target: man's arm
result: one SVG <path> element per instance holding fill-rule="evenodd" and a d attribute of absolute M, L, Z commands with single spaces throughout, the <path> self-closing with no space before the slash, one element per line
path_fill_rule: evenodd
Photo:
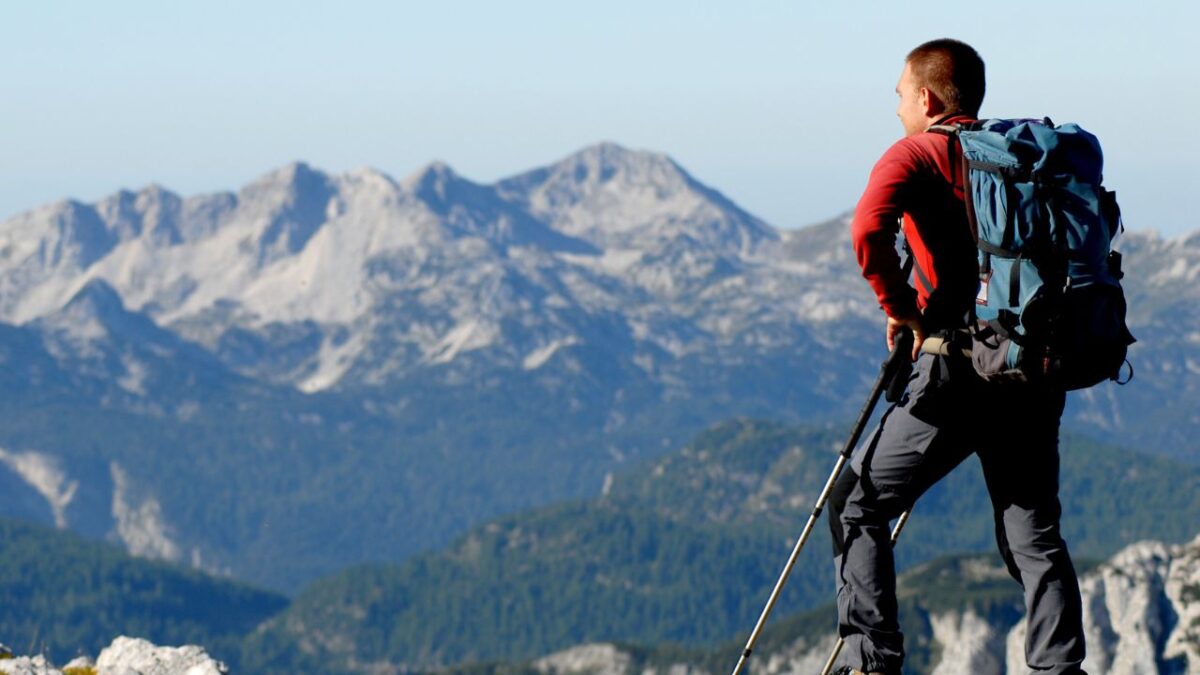
<path fill-rule="evenodd" d="M 913 360 L 918 355 L 925 333 L 921 326 L 916 293 L 905 278 L 896 249 L 896 241 L 906 199 L 916 177 L 918 158 L 911 144 L 901 141 L 891 147 L 877 163 L 871 172 L 867 187 L 857 205 L 851 227 L 852 242 L 863 276 L 870 284 L 888 318 L 887 339 L 889 352 L 893 347 L 895 336 L 901 326 L 908 326 L 914 333 Z"/>

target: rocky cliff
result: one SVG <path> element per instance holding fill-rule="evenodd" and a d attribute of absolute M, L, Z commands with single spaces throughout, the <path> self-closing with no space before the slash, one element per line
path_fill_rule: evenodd
<path fill-rule="evenodd" d="M 1084 667 L 1091 675 L 1177 675 L 1200 673 L 1200 537 L 1184 545 L 1167 546 L 1157 542 L 1134 543 L 1081 577 L 1088 654 Z M 922 566 L 904 575 L 899 586 L 909 654 L 908 672 L 932 674 L 1014 675 L 1027 672 L 1023 653 L 1025 622 L 1020 616 L 1021 601 L 1016 588 L 996 560 L 974 557 Z M 545 675 L 719 675 L 731 668 L 742 645 L 741 638 L 713 652 L 687 652 L 600 644 L 584 645 L 555 653 L 532 662 L 531 667 Z M 753 675 L 810 675 L 821 671 L 836 641 L 832 606 L 806 616 L 784 619 L 766 632 L 754 656 Z M 958 602 L 932 589 L 950 587 Z"/>

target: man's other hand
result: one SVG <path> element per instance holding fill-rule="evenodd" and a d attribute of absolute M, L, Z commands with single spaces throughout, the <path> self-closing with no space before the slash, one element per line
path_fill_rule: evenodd
<path fill-rule="evenodd" d="M 922 344 L 927 337 L 919 316 L 914 318 L 897 319 L 888 316 L 886 333 L 887 339 L 887 345 L 889 353 L 894 349 L 895 339 L 901 329 L 906 327 L 911 330 L 914 337 L 911 358 L 916 361 L 920 352 Z"/>

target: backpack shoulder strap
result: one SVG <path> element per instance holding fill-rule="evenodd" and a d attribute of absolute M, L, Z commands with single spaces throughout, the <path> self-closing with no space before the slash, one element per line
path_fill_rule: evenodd
<path fill-rule="evenodd" d="M 974 240 L 979 241 L 977 220 L 973 200 L 968 163 L 964 157 L 960 135 L 967 127 L 961 124 L 934 124 L 926 130 L 949 137 L 948 148 L 948 157 L 950 170 L 952 175 L 957 167 L 961 177 L 969 226 Z"/>

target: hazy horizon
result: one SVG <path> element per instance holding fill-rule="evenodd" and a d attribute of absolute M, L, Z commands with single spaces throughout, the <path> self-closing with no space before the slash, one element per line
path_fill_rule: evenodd
<path fill-rule="evenodd" d="M 367 165 L 399 178 L 436 159 L 481 184 L 549 163 L 601 140 L 668 154 L 699 179 L 774 226 L 793 229 L 851 210 L 874 161 L 900 134 L 893 89 L 905 52 L 922 40 L 949 35 L 975 44 L 988 63 L 989 87 L 984 116 L 1050 116 L 1059 122 L 1077 121 L 1100 137 L 1107 156 L 1106 185 L 1118 192 L 1130 230 L 1155 229 L 1168 236 L 1195 231 L 1199 225 L 1180 196 L 1200 184 L 1200 131 L 1193 126 L 1150 127 L 1150 114 L 1191 109 L 1200 99 L 1186 32 L 1200 21 L 1200 6 L 1165 2 L 1150 10 L 1109 2 L 1088 3 L 1086 12 L 1037 4 L 1000 18 L 981 5 L 919 13 L 892 5 L 805 7 L 782 3 L 748 7 L 729 3 L 610 3 L 599 10 L 548 2 L 344 3 L 335 13 L 317 3 L 178 3 L 166 6 L 139 0 L 99 6 L 76 2 L 11 7 L 0 12 L 0 53 L 13 66 L 0 78 L 7 104 L 0 120 L 0 220 L 65 197 L 91 203 L 122 188 L 135 190 L 153 183 L 186 195 L 236 189 L 272 169 L 300 159 L 332 174 Z"/>

